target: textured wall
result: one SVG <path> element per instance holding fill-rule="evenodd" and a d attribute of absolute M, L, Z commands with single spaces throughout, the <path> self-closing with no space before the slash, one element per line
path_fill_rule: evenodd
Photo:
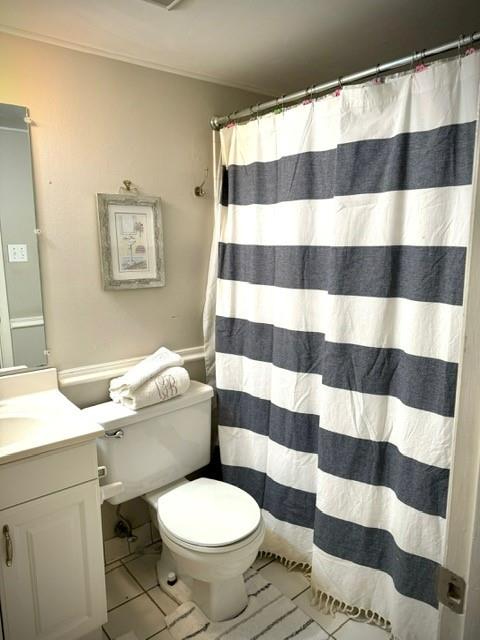
<path fill-rule="evenodd" d="M 88 365 L 147 354 L 163 343 L 174 350 L 202 344 L 201 319 L 213 217 L 211 198 L 194 198 L 193 187 L 202 181 L 206 166 L 212 176 L 209 117 L 264 100 L 262 96 L 24 39 L 0 34 L 0 101 L 29 107 L 32 119 L 32 143 L 38 223 L 41 230 L 40 253 L 47 338 L 51 364 L 59 369 Z M 162 197 L 167 286 L 160 289 L 114 292 L 102 290 L 98 244 L 95 199 L 96 192 L 116 192 L 124 178 L 132 179 L 145 193 Z M 65 391 L 80 407 L 106 400 L 107 383 L 96 383 Z M 149 519 L 147 505 L 137 498 L 121 507 L 136 527 Z M 104 538 L 111 538 L 116 517 L 114 508 L 106 503 L 103 508 Z M 189 367 L 192 377 L 202 379 L 203 368 L 198 361 Z M 211 181 L 206 187 L 211 195 Z"/>
<path fill-rule="evenodd" d="M 212 222 L 212 200 L 195 198 L 193 187 L 203 180 L 204 169 L 211 166 L 211 133 L 208 122 L 211 114 L 223 114 L 263 99 L 257 95 L 0 33 L 0 98 L 2 102 L 28 106 L 33 120 L 32 141 L 38 220 L 42 232 L 40 250 L 48 348 L 51 352 L 50 363 L 60 369 L 126 358 L 149 353 L 162 344 L 176 349 L 194 346 L 202 343 L 201 318 Z M 162 198 L 167 283 L 165 288 L 119 292 L 103 291 L 101 282 L 95 201 L 95 192 L 117 192 L 124 178 L 132 179 L 145 192 Z"/>

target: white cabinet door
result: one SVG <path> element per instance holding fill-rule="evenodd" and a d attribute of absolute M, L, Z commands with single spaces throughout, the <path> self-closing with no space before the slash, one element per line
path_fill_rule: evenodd
<path fill-rule="evenodd" d="M 93 481 L 0 511 L 0 598 L 4 628 L 5 640 L 75 640 L 104 624 L 106 617 L 105 589 L 98 481 Z M 8 545 L 8 535 L 12 541 Z"/>

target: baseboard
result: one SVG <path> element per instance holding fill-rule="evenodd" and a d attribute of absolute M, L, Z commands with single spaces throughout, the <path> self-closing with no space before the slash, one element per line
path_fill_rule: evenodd
<path fill-rule="evenodd" d="M 59 387 L 63 388 L 96 382 L 110 379 L 124 374 L 130 368 L 142 360 L 145 356 L 102 363 L 92 365 L 60 370 L 58 373 Z M 197 361 L 204 359 L 204 345 L 179 350 L 175 351 L 184 358 L 185 363 Z"/>

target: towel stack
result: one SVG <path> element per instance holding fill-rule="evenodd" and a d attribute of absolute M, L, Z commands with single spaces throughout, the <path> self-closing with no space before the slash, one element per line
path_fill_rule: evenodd
<path fill-rule="evenodd" d="M 189 373 L 183 367 L 184 362 L 182 357 L 164 347 L 162 347 L 130 369 L 127 373 L 120 377 L 110 380 L 110 396 L 113 401 L 124 405 L 131 409 L 135 410 L 167 400 L 186 391 L 190 385 Z"/>

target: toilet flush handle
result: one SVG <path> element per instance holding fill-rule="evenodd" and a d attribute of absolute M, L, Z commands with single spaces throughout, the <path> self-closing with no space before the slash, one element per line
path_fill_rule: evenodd
<path fill-rule="evenodd" d="M 118 429 L 118 430 L 109 433 L 105 432 L 104 437 L 108 439 L 114 438 L 116 439 L 120 439 L 124 437 L 124 433 L 122 429 Z"/>

